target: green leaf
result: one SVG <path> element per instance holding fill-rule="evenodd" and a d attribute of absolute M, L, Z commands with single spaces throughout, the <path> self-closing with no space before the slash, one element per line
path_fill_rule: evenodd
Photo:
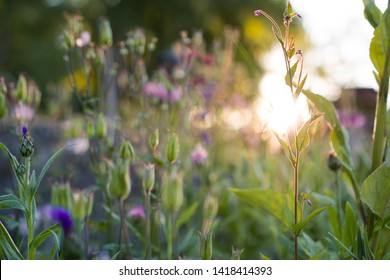
<path fill-rule="evenodd" d="M 309 131 L 310 127 L 316 119 L 317 119 L 322 115 L 313 115 L 310 119 L 305 122 L 300 129 L 297 136 L 298 150 L 301 151 L 307 147 L 309 145 L 310 139 Z"/>
<path fill-rule="evenodd" d="M 286 142 L 282 139 L 276 131 L 272 130 L 273 133 L 276 137 L 280 144 L 283 151 L 288 159 L 289 159 L 290 162 L 294 167 L 295 163 L 295 159 L 292 153 L 290 148 Z"/>
<path fill-rule="evenodd" d="M 307 74 L 308 75 L 307 73 L 296 89 L 294 94 L 297 98 L 299 95 L 302 91 L 307 78 Z"/>
<path fill-rule="evenodd" d="M 361 192 L 361 198 L 364 203 L 370 208 L 372 212 L 378 216 L 383 220 L 389 219 L 390 213 L 390 165 L 386 163 L 383 164 L 367 177 L 363 184 Z"/>
<path fill-rule="evenodd" d="M 317 209 L 312 212 L 302 221 L 297 224 L 293 227 L 293 233 L 298 234 L 299 234 L 302 229 L 310 222 L 325 210 L 330 206 L 326 206 Z"/>
<path fill-rule="evenodd" d="M 288 196 L 286 194 L 272 190 L 252 189 L 239 189 L 231 188 L 230 191 L 235 194 L 238 198 L 247 203 L 255 207 L 263 210 L 267 212 L 276 218 L 285 225 L 289 228 L 291 227 L 287 220 L 285 213 L 285 209 L 287 206 Z"/>
<path fill-rule="evenodd" d="M 326 247 L 325 249 L 324 249 L 321 251 L 310 257 L 310 260 L 319 260 L 323 259 L 323 258 L 326 254 L 328 250 Z"/>
<path fill-rule="evenodd" d="M 67 148 L 71 146 L 73 144 L 69 145 L 68 145 L 62 148 L 52 155 L 45 164 L 42 169 L 35 185 L 36 186 L 32 186 L 33 189 L 32 190 L 31 197 L 34 197 L 44 176 L 53 162 L 60 154 L 62 152 Z"/>
<path fill-rule="evenodd" d="M 374 66 L 378 72 L 380 77 L 385 78 L 389 78 L 383 74 L 390 72 L 390 63 L 389 59 L 390 45 L 390 9 L 388 8 L 382 16 L 378 26 L 375 28 L 374 35 L 371 41 L 370 48 L 370 58 Z"/>
<path fill-rule="evenodd" d="M 329 221 L 332 229 L 336 236 L 337 237 L 340 239 L 341 239 L 341 234 L 339 228 L 339 218 L 336 210 L 335 207 L 330 207 L 328 210 L 329 217 Z"/>
<path fill-rule="evenodd" d="M 379 24 L 382 14 L 381 10 L 376 6 L 375 1 L 376 0 L 363 0 L 365 8 L 364 11 L 365 18 L 367 19 L 372 26 L 372 27 L 376 28 Z"/>
<path fill-rule="evenodd" d="M 290 69 L 290 71 L 287 71 L 286 75 L 285 76 L 285 81 L 288 86 L 291 86 L 291 82 L 293 78 L 295 75 L 296 71 L 299 61 L 299 60 L 294 63 L 294 64 Z"/>
<path fill-rule="evenodd" d="M 30 245 L 30 250 L 36 251 L 39 246 L 49 237 L 53 235 L 55 239 L 57 238 L 58 240 L 58 235 L 60 232 L 61 228 L 59 224 L 56 224 L 51 226 L 36 236 Z"/>
<path fill-rule="evenodd" d="M 19 251 L 19 250 L 13 241 L 7 230 L 4 226 L 2 222 L 0 220 L 0 243 L 2 248 L 3 254 L 8 258 L 6 259 L 15 260 L 21 260 L 24 258 L 23 257 Z"/>
<path fill-rule="evenodd" d="M 0 150 L 2 150 L 7 153 L 11 164 L 11 166 L 19 185 L 23 186 L 24 184 L 24 180 L 22 175 L 17 172 L 19 165 L 19 163 L 15 156 L 14 156 L 4 144 L 0 142 Z"/>
<path fill-rule="evenodd" d="M 4 195 L 0 196 L 0 209 L 18 209 L 24 211 L 26 209 L 24 205 L 17 196 L 16 196 L 12 194 L 6 194 L 8 195 Z"/>
<path fill-rule="evenodd" d="M 357 260 L 359 258 L 338 239 L 334 235 L 329 232 L 328 234 L 329 234 L 336 243 L 337 244 L 347 252 L 353 259 Z"/>
<path fill-rule="evenodd" d="M 353 247 L 356 242 L 356 235 L 358 227 L 358 223 L 356 217 L 352 208 L 349 202 L 346 202 L 346 220 L 343 238 L 344 239 L 344 243 L 349 247 Z"/>
<path fill-rule="evenodd" d="M 177 228 L 178 228 L 190 219 L 194 214 L 198 208 L 199 204 L 199 202 L 194 202 L 191 206 L 186 209 L 187 210 L 182 211 L 182 214 L 178 217 L 177 224 Z"/>

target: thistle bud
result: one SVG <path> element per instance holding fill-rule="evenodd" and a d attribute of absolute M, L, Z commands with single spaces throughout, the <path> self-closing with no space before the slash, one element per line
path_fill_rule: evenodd
<path fill-rule="evenodd" d="M 155 182 L 155 165 L 153 164 L 148 164 L 144 167 L 143 174 L 143 187 L 145 192 L 151 192 L 154 186 Z"/>
<path fill-rule="evenodd" d="M 106 137 L 107 133 L 107 126 L 106 121 L 103 114 L 101 113 L 100 113 L 97 118 L 96 129 L 96 134 L 98 138 L 102 139 Z"/>
<path fill-rule="evenodd" d="M 109 174 L 109 178 L 107 186 L 108 192 L 111 197 L 121 200 L 125 200 L 129 196 L 131 189 L 131 183 L 129 171 L 129 161 L 120 159 L 116 166 L 112 166 Z"/>
<path fill-rule="evenodd" d="M 159 129 L 157 129 L 159 128 L 155 129 L 149 139 L 149 143 L 150 147 L 154 150 L 156 149 L 159 143 Z"/>
<path fill-rule="evenodd" d="M 126 140 L 128 141 L 123 141 L 120 148 L 119 157 L 120 159 L 125 160 L 133 161 L 135 158 L 135 152 L 133 147 L 130 141 Z"/>
<path fill-rule="evenodd" d="M 2 118 L 7 112 L 7 108 L 6 99 L 4 94 L 0 92 L 0 118 Z"/>
<path fill-rule="evenodd" d="M 20 149 L 19 149 L 22 156 L 23 157 L 27 157 L 25 158 L 31 157 L 34 151 L 34 146 L 32 142 L 31 138 L 28 134 L 27 127 L 23 126 L 22 131 L 23 135 L 22 136 L 21 142 Z"/>
<path fill-rule="evenodd" d="M 171 163 L 174 163 L 178 158 L 179 153 L 180 149 L 180 144 L 178 136 L 175 134 L 171 134 L 169 138 L 168 143 L 166 150 L 166 156 L 167 160 Z"/>
<path fill-rule="evenodd" d="M 199 244 L 200 256 L 202 260 L 211 260 L 212 258 L 212 231 L 210 231 L 206 233 L 202 232 L 199 232 Z"/>
<path fill-rule="evenodd" d="M 172 212 L 178 212 L 180 209 L 183 203 L 183 175 L 184 174 L 180 173 L 172 176 L 165 175 L 163 179 L 162 197 L 163 207 L 168 210 Z"/>
<path fill-rule="evenodd" d="M 24 75 L 19 75 L 19 78 L 17 83 L 16 92 L 16 98 L 21 101 L 25 99 L 27 95 L 27 83 L 26 79 Z"/>
<path fill-rule="evenodd" d="M 86 204 L 83 195 L 83 193 L 79 191 L 77 191 L 72 193 L 73 201 L 72 214 L 74 218 L 75 219 L 81 221 L 85 219 L 86 213 Z"/>
<path fill-rule="evenodd" d="M 341 163 L 338 158 L 336 153 L 333 151 L 331 151 L 328 156 L 328 165 L 329 169 L 335 172 L 339 170 L 342 166 L 341 167 Z"/>
<path fill-rule="evenodd" d="M 102 19 L 101 23 L 100 34 L 100 42 L 103 46 L 110 47 L 112 44 L 113 36 L 111 26 L 110 27 L 110 22 L 106 19 Z"/>

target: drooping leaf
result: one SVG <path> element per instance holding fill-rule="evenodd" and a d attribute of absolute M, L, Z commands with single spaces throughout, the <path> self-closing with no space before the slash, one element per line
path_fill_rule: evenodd
<path fill-rule="evenodd" d="M 30 246 L 30 250 L 36 251 L 39 246 L 48 238 L 51 236 L 54 236 L 55 240 L 57 238 L 58 240 L 58 236 L 60 232 L 61 228 L 59 224 L 56 224 L 51 226 L 37 235 L 31 243 Z"/>
<path fill-rule="evenodd" d="M 300 151 L 301 151 L 306 148 L 309 144 L 310 140 L 310 136 L 309 133 L 310 127 L 316 119 L 317 119 L 322 115 L 313 115 L 310 119 L 305 122 L 299 130 L 297 137 L 298 149 Z"/>
<path fill-rule="evenodd" d="M 18 197 L 12 194 L 6 194 L 8 195 L 4 195 L 0 196 L 0 209 L 18 209 L 24 211 L 25 211 L 25 207 Z"/>
<path fill-rule="evenodd" d="M 9 259 L 12 260 L 23 260 L 23 257 L 9 234 L 7 230 L 1 221 L 0 222 L 0 245 L 2 249 L 3 254 Z"/>
<path fill-rule="evenodd" d="M 302 229 L 310 222 L 325 210 L 330 206 L 326 206 L 317 209 L 312 212 L 302 221 L 295 225 L 293 229 L 293 233 L 298 234 L 299 234 Z"/>
<path fill-rule="evenodd" d="M 365 18 L 367 19 L 372 26 L 372 27 L 376 28 L 379 24 L 382 14 L 381 10 L 376 6 L 375 1 L 376 0 L 363 0 L 365 8 L 364 11 Z"/>
<path fill-rule="evenodd" d="M 238 198 L 247 203 L 255 207 L 263 210 L 267 212 L 276 218 L 282 223 L 288 227 L 290 227 L 285 214 L 286 203 L 288 200 L 288 196 L 286 194 L 272 190 L 252 189 L 239 189 L 231 188 L 230 191 L 235 194 Z"/>
<path fill-rule="evenodd" d="M 389 74 L 390 70 L 390 60 L 389 56 L 390 50 L 390 8 L 388 8 L 382 16 L 379 22 L 379 25 L 375 28 L 374 35 L 371 41 L 370 48 L 370 58 L 375 68 L 379 74 L 379 76 L 386 79 L 385 73 Z"/>
<path fill-rule="evenodd" d="M 390 166 L 388 163 L 384 163 L 372 173 L 367 177 L 363 184 L 361 192 L 361 198 L 364 203 L 367 204 L 371 211 L 378 216 L 383 220 L 386 220 L 390 215 Z"/>

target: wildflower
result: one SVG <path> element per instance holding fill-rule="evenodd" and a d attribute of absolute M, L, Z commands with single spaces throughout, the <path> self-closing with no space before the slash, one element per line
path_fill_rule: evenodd
<path fill-rule="evenodd" d="M 144 207 L 142 205 L 138 204 L 131 209 L 127 212 L 127 216 L 136 218 L 145 219 L 145 214 Z"/>
<path fill-rule="evenodd" d="M 262 10 L 255 10 L 254 13 L 255 16 L 260 16 L 262 12 Z"/>
<path fill-rule="evenodd" d="M 33 109 L 30 107 L 24 104 L 20 103 L 18 103 L 15 107 L 13 111 L 14 118 L 20 123 L 25 123 L 23 124 L 29 123 L 31 122 L 33 118 L 35 113 Z"/>
<path fill-rule="evenodd" d="M 192 163 L 196 165 L 203 165 L 206 161 L 208 157 L 208 154 L 202 144 L 198 143 L 193 151 L 190 156 L 191 158 Z"/>
<path fill-rule="evenodd" d="M 83 47 L 88 45 L 91 41 L 91 37 L 90 32 L 86 31 L 82 31 L 84 32 L 81 32 L 80 37 L 76 39 L 76 45 L 79 47 Z"/>
<path fill-rule="evenodd" d="M 205 145 L 209 145 L 210 144 L 212 139 L 211 140 L 211 136 L 210 133 L 209 133 L 205 131 L 201 133 L 200 136 L 201 140 L 203 141 Z"/>
<path fill-rule="evenodd" d="M 167 100 L 168 94 L 168 92 L 165 86 L 160 83 L 153 82 L 149 82 L 145 84 L 144 89 L 145 93 L 150 96 L 154 97 L 160 100 L 160 101 L 164 101 Z"/>
<path fill-rule="evenodd" d="M 365 126 L 366 122 L 366 118 L 363 114 L 356 112 L 349 113 L 345 112 L 339 112 L 338 115 L 339 113 L 340 122 L 347 128 L 362 128 Z"/>
<path fill-rule="evenodd" d="M 62 227 L 65 233 L 65 234 L 69 234 L 71 231 L 73 227 L 73 222 L 71 214 L 67 209 L 60 207 L 53 207 L 51 211 L 51 216 L 52 220 L 60 224 Z"/>
<path fill-rule="evenodd" d="M 170 93 L 170 101 L 174 103 L 179 102 L 183 94 L 182 90 L 179 88 L 174 88 Z"/>

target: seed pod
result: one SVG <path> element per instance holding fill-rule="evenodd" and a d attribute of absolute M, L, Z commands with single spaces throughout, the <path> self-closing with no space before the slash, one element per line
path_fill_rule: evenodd
<path fill-rule="evenodd" d="M 100 113 L 97 118 L 96 129 L 96 134 L 98 138 L 102 139 L 106 137 L 107 133 L 107 126 L 106 121 L 103 114 L 101 113 Z"/>
<path fill-rule="evenodd" d="M 210 231 L 206 233 L 200 231 L 198 236 L 199 238 L 199 244 L 200 256 L 202 260 L 211 260 L 212 256 L 212 231 Z"/>
<path fill-rule="evenodd" d="M 171 134 L 169 138 L 168 143 L 166 150 L 166 156 L 167 160 L 171 163 L 174 163 L 178 158 L 178 157 L 180 150 L 180 144 L 178 136 L 175 134 Z"/>
<path fill-rule="evenodd" d="M 123 141 L 120 148 L 119 157 L 120 159 L 125 160 L 133 161 L 135 158 L 135 152 L 133 147 L 130 141 L 126 140 L 128 141 Z"/>
<path fill-rule="evenodd" d="M 172 176 L 165 175 L 163 179 L 163 185 L 164 183 L 162 190 L 162 199 L 163 207 L 168 210 L 168 211 L 177 213 L 180 209 L 183 203 L 183 173 L 179 173 Z"/>
<path fill-rule="evenodd" d="M 112 44 L 113 37 L 112 30 L 110 24 L 110 22 L 106 19 L 102 19 L 101 23 L 100 34 L 100 42 L 103 46 L 108 47 L 110 47 Z"/>
<path fill-rule="evenodd" d="M 149 143 L 150 147 L 154 150 L 156 149 L 159 143 L 159 130 L 157 127 L 153 132 L 149 139 Z"/>
<path fill-rule="evenodd" d="M 153 164 L 148 164 L 144 167 L 143 174 L 143 187 L 145 192 L 149 192 L 152 191 L 153 188 L 155 183 L 155 165 Z"/>
<path fill-rule="evenodd" d="M 113 198 L 121 200 L 125 200 L 129 196 L 131 189 L 131 183 L 129 171 L 129 161 L 120 159 L 116 166 L 112 166 L 109 174 L 109 178 L 107 186 L 109 195 Z"/>
<path fill-rule="evenodd" d="M 68 210 L 72 209 L 71 191 L 69 183 L 65 183 L 61 184 L 58 184 L 52 187 L 51 202 L 52 206 L 59 206 Z"/>
<path fill-rule="evenodd" d="M 26 79 L 24 75 L 19 75 L 19 78 L 17 83 L 16 92 L 16 98 L 21 101 L 22 101 L 26 98 L 27 94 L 27 83 Z"/>
<path fill-rule="evenodd" d="M 73 201 L 72 214 L 75 220 L 83 221 L 85 219 L 86 213 L 86 204 L 83 195 L 83 193 L 79 191 L 77 191 L 72 193 Z"/>
<path fill-rule="evenodd" d="M 218 201 L 217 197 L 213 196 L 212 194 L 208 194 L 205 199 L 203 207 L 203 214 L 205 219 L 214 219 L 217 214 L 218 210 Z"/>

